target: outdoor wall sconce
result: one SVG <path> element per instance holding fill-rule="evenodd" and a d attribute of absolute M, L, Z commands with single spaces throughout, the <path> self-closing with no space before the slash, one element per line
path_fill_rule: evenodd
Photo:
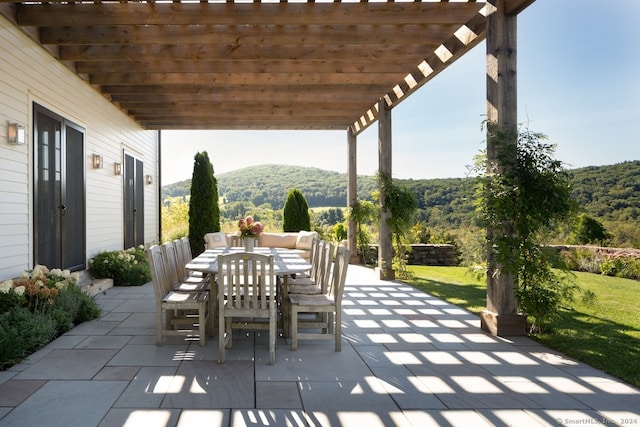
<path fill-rule="evenodd" d="M 103 159 L 101 155 L 97 154 L 92 154 L 92 164 L 94 169 L 99 169 L 103 167 Z"/>
<path fill-rule="evenodd" d="M 121 175 L 122 171 L 122 164 L 119 162 L 114 162 L 114 175 Z"/>
<path fill-rule="evenodd" d="M 150 175 L 145 175 L 145 183 L 148 185 L 152 184 L 152 176 Z"/>
<path fill-rule="evenodd" d="M 17 145 L 21 145 L 25 144 L 25 130 L 23 126 L 16 123 L 8 123 L 7 128 L 7 136 L 9 144 Z"/>

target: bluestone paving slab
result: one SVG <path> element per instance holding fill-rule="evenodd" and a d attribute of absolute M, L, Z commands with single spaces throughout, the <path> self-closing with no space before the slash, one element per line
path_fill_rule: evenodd
<path fill-rule="evenodd" d="M 344 381 L 361 379 L 366 376 L 371 375 L 371 371 L 358 355 L 352 347 L 344 345 L 341 352 L 335 352 L 333 342 L 324 342 L 323 345 L 316 344 L 307 346 L 299 346 L 297 351 L 284 350 L 276 352 L 276 362 L 274 366 L 268 365 L 256 365 L 256 381 L 266 381 L 270 380 L 285 381 Z"/>
<path fill-rule="evenodd" d="M 125 381 L 49 381 L 0 421 L 3 427 L 50 427 L 54 426 L 77 427 L 84 427 L 97 426 L 127 385 Z"/>
<path fill-rule="evenodd" d="M 120 380 L 129 381 L 133 380 L 136 375 L 141 368 L 139 367 L 115 366 L 116 367 L 106 366 L 97 373 L 93 378 L 93 380 Z"/>
<path fill-rule="evenodd" d="M 63 348 L 70 349 L 75 347 L 83 341 L 90 337 L 90 335 L 76 335 L 64 334 L 48 344 L 45 348 L 50 350 L 55 349 L 61 349 Z"/>
<path fill-rule="evenodd" d="M 235 427 L 268 426 L 305 427 L 312 425 L 308 421 L 306 415 L 303 411 L 292 409 L 288 410 L 268 409 L 234 409 L 231 414 L 230 426 Z"/>
<path fill-rule="evenodd" d="M 147 409 L 113 408 L 107 413 L 98 426 L 99 427 L 176 427 L 180 414 L 180 410 L 156 409 Z"/>
<path fill-rule="evenodd" d="M 206 409 L 202 410 L 198 409 L 186 409 L 182 410 L 178 422 L 177 427 L 225 427 L 230 425 L 230 409 Z"/>
<path fill-rule="evenodd" d="M 133 379 L 113 406 L 119 408 L 159 408 L 167 393 L 177 393 L 174 383 L 177 367 L 155 366 L 153 367 L 143 367 L 139 369 Z"/>
<path fill-rule="evenodd" d="M 82 335 L 86 336 L 93 335 L 106 335 L 120 324 L 120 322 L 113 322 L 109 321 L 91 320 L 93 321 L 88 321 L 81 324 L 67 332 L 65 335 Z"/>
<path fill-rule="evenodd" d="M 88 380 L 95 376 L 110 359 L 116 354 L 117 350 L 77 349 L 55 349 L 47 357 L 33 364 L 14 378 L 19 379 L 68 380 Z"/>
<path fill-rule="evenodd" d="M 182 363 L 170 382 L 161 407 L 170 408 L 207 409 L 216 408 L 255 408 L 255 388 L 253 364 L 249 361 L 237 361 L 229 360 L 223 364 L 219 364 L 208 361 L 190 361 Z"/>
<path fill-rule="evenodd" d="M 180 345 L 164 345 L 159 347 L 154 344 L 145 345 L 131 344 L 126 345 L 108 362 L 107 366 L 178 366 L 183 358 L 188 347 L 187 342 Z"/>
<path fill-rule="evenodd" d="M 0 407 L 14 407 L 20 404 L 40 388 L 47 383 L 43 380 L 10 380 L 0 385 Z"/>
<path fill-rule="evenodd" d="M 302 403 L 297 382 L 290 381 L 286 382 L 270 381 L 256 381 L 256 408 L 302 408 Z"/>
<path fill-rule="evenodd" d="M 150 329 L 155 332 L 155 328 L 156 324 L 155 319 L 155 312 L 148 312 L 138 313 L 136 312 L 127 317 L 127 318 L 118 325 L 118 328 L 146 328 Z"/>
<path fill-rule="evenodd" d="M 132 338 L 132 336 L 89 336 L 81 342 L 74 347 L 77 349 L 120 349 L 124 347 Z"/>
<path fill-rule="evenodd" d="M 493 426 L 479 413 L 473 410 L 412 410 L 403 412 L 404 415 L 414 427 L 439 427 L 443 426 L 454 427 L 488 427 Z M 508 424 L 502 427 L 510 425 Z"/>
<path fill-rule="evenodd" d="M 442 401 L 405 367 L 399 366 L 395 367 L 386 367 L 372 368 L 374 374 L 381 382 L 385 390 L 402 410 L 413 409 L 445 409 L 446 407 Z"/>

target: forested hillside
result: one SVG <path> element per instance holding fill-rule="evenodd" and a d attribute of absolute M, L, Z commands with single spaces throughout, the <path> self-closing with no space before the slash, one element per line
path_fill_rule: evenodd
<path fill-rule="evenodd" d="M 219 194 L 225 204 L 236 202 L 250 203 L 255 206 L 268 205 L 275 210 L 282 209 L 288 190 L 295 187 L 301 190 L 311 208 L 323 206 L 342 207 L 346 205 L 346 192 L 347 178 L 346 174 L 305 167 L 274 165 L 262 165 L 217 175 Z M 608 230 L 616 235 L 617 244 L 638 246 L 638 238 L 640 227 L 640 161 L 630 161 L 612 165 L 569 170 L 573 188 L 573 196 L 586 213 L 604 223 Z M 446 179 L 412 180 L 398 180 L 399 184 L 403 185 L 416 195 L 420 210 L 417 220 L 434 227 L 449 229 L 471 226 L 473 221 L 475 178 L 451 178 Z M 371 176 L 358 176 L 358 198 L 371 200 L 371 194 L 376 188 L 375 178 Z M 189 192 L 189 180 L 162 187 L 164 196 L 186 196 Z"/>

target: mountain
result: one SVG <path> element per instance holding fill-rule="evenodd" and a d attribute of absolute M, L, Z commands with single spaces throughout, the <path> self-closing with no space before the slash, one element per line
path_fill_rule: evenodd
<path fill-rule="evenodd" d="M 296 188 L 304 193 L 310 208 L 323 206 L 346 207 L 347 174 L 314 168 L 277 165 L 260 165 L 217 175 L 219 195 L 225 203 L 238 202 L 252 202 L 256 207 L 267 203 L 274 209 L 282 209 L 289 189 Z M 617 233 L 637 235 L 640 228 L 640 161 L 629 161 L 612 165 L 588 167 L 568 170 L 573 188 L 572 194 L 586 213 L 602 222 Z M 448 178 L 444 179 L 398 180 L 398 184 L 403 185 L 415 195 L 421 210 L 419 219 L 433 226 L 448 228 L 464 227 L 473 224 L 475 178 Z M 358 198 L 372 200 L 371 193 L 377 189 L 376 180 L 371 176 L 358 176 Z M 190 179 L 163 187 L 163 198 L 168 196 L 181 197 L 189 193 Z"/>

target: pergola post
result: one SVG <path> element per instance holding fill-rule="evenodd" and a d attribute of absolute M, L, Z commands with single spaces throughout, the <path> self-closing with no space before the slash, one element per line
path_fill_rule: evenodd
<path fill-rule="evenodd" d="M 488 173 L 500 173 L 504 166 L 496 163 L 497 144 L 517 144 L 517 82 L 516 71 L 517 67 L 516 54 L 517 41 L 516 32 L 517 14 L 509 15 L 505 13 L 505 0 L 489 0 L 487 6 L 488 10 L 486 38 L 487 60 L 487 119 L 489 124 L 509 135 L 515 135 L 512 139 L 504 139 L 498 140 L 492 136 L 495 132 L 487 130 L 487 147 Z M 519 314 L 515 293 L 513 275 L 503 273 L 495 274 L 500 267 L 494 261 L 491 249 L 488 253 L 487 292 L 487 307 L 481 316 L 481 327 L 492 334 L 502 336 L 524 335 L 526 331 L 526 318 Z M 493 229 L 487 229 L 488 249 L 493 246 Z"/>
<path fill-rule="evenodd" d="M 347 133 L 348 151 L 348 159 L 347 172 L 348 176 L 347 189 L 347 203 L 350 210 L 357 202 L 357 137 L 351 128 L 349 128 Z M 347 230 L 347 235 L 348 247 L 350 251 L 350 263 L 355 264 L 359 263 L 357 243 L 357 231 L 355 221 L 349 216 Z"/>
<path fill-rule="evenodd" d="M 393 256 L 391 231 L 387 221 L 391 214 L 384 207 L 382 203 L 384 199 L 383 189 L 380 187 L 380 211 L 378 253 L 378 266 L 376 270 L 381 280 L 395 280 L 395 274 L 392 263 Z M 379 173 L 392 177 L 392 149 L 391 112 L 383 98 L 378 101 L 378 139 Z"/>

